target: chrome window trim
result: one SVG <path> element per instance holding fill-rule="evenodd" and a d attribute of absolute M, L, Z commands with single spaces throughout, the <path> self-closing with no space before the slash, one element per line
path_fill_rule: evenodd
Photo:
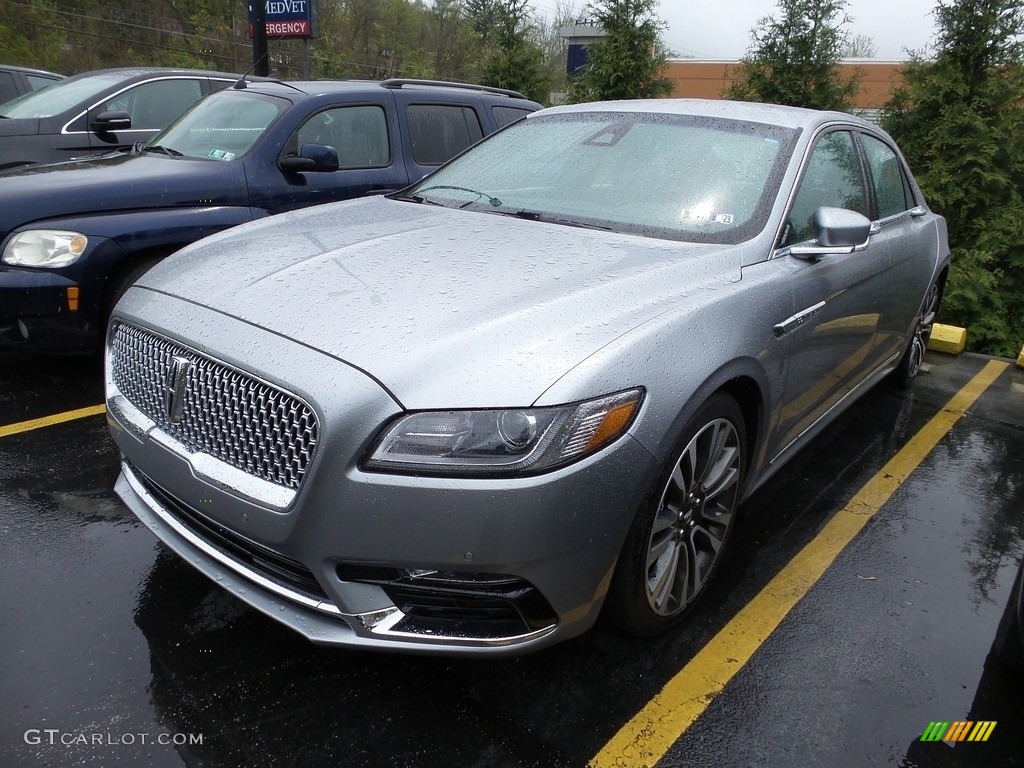
<path fill-rule="evenodd" d="M 88 130 L 80 131 L 69 130 L 70 125 L 104 102 L 108 101 L 135 87 L 153 82 L 172 80 L 197 80 L 200 84 L 200 99 L 209 94 L 203 92 L 202 85 L 203 79 L 212 82 L 234 82 L 225 78 L 196 75 L 173 75 L 169 76 L 156 76 L 149 79 L 132 83 L 92 104 L 69 120 L 65 124 L 60 131 L 60 135 L 85 135 L 93 132 Z M 163 129 L 141 129 L 131 128 L 127 130 L 157 133 Z"/>

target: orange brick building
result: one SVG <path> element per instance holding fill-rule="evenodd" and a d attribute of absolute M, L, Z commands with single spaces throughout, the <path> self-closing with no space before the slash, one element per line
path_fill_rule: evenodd
<path fill-rule="evenodd" d="M 667 75 L 676 84 L 672 96 L 678 98 L 696 98 L 719 99 L 723 91 L 734 79 L 741 65 L 738 61 L 683 59 L 669 60 Z M 879 110 L 886 102 L 893 89 L 901 83 L 901 70 L 903 62 L 860 59 L 844 61 L 841 67 L 844 77 L 859 70 L 861 74 L 861 88 L 854 106 L 860 110 Z"/>

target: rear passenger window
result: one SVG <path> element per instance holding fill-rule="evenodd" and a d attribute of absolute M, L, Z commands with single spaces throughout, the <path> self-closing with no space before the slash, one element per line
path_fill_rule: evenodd
<path fill-rule="evenodd" d="M 909 188 L 896 153 L 888 146 L 876 138 L 866 135 L 861 136 L 872 178 L 878 210 L 878 218 L 883 219 L 903 212 L 915 206 L 913 200 L 909 193 Z"/>
<path fill-rule="evenodd" d="M 26 74 L 26 77 L 32 90 L 37 90 L 60 81 L 59 78 L 50 77 L 28 74 Z"/>
<path fill-rule="evenodd" d="M 380 106 L 371 105 L 367 106 L 352 106 L 329 109 L 314 115 L 301 126 L 298 132 L 298 150 L 304 144 L 311 143 L 332 146 L 337 150 L 340 169 L 350 169 L 388 166 L 391 160 L 390 147 L 385 112 Z"/>
<path fill-rule="evenodd" d="M 531 110 L 502 106 L 493 106 L 492 113 L 498 128 L 502 128 L 523 118 L 530 114 Z"/>
<path fill-rule="evenodd" d="M 483 135 L 478 115 L 473 108 L 465 106 L 439 105 L 409 105 L 406 112 L 414 161 L 420 165 L 440 165 L 481 139 Z"/>
<path fill-rule="evenodd" d="M 0 72 L 0 104 L 19 96 L 18 91 L 12 74 L 5 72 Z"/>

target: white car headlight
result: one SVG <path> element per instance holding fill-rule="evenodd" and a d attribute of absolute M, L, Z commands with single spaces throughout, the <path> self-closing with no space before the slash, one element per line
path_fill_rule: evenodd
<path fill-rule="evenodd" d="M 490 475 L 540 472 L 575 461 L 605 446 L 625 432 L 639 408 L 644 390 L 633 389 L 595 399 L 561 406 L 491 410 L 419 412 L 400 417 L 388 427 L 374 445 L 364 463 L 365 469 L 448 475 Z"/>
<path fill-rule="evenodd" d="M 3 251 L 2 260 L 6 264 L 18 266 L 57 268 L 66 266 L 77 260 L 87 248 L 88 240 L 85 235 L 72 231 L 38 229 L 21 232 L 10 239 Z"/>

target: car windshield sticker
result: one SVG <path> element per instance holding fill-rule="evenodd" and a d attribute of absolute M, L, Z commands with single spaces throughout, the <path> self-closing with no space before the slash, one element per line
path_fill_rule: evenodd
<path fill-rule="evenodd" d="M 228 161 L 232 160 L 236 156 L 235 153 L 224 150 L 216 149 L 212 149 L 208 156 L 213 159 Z"/>
<path fill-rule="evenodd" d="M 683 209 L 680 214 L 680 219 L 684 221 L 705 222 L 727 225 L 733 224 L 734 220 L 734 214 L 730 213 L 720 213 L 701 208 Z"/>

